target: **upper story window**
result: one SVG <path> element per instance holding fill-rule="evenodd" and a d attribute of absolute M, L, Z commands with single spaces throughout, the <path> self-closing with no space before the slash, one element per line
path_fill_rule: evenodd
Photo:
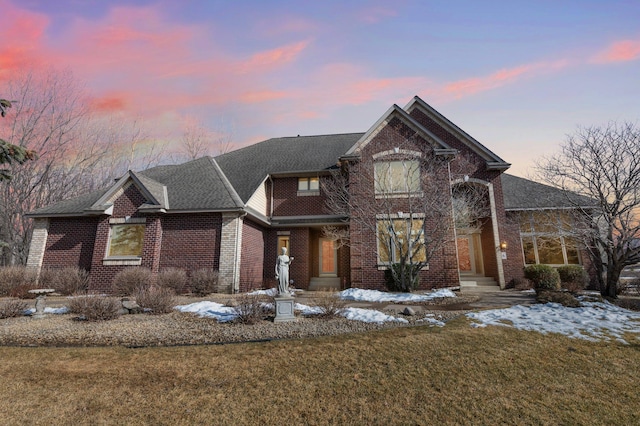
<path fill-rule="evenodd" d="M 408 194 L 420 192 L 420 169 L 418 160 L 395 160 L 393 161 L 379 161 L 375 162 L 375 190 L 376 194 Z"/>
<path fill-rule="evenodd" d="M 298 195 L 319 195 L 319 177 L 306 177 L 304 178 L 298 178 Z"/>

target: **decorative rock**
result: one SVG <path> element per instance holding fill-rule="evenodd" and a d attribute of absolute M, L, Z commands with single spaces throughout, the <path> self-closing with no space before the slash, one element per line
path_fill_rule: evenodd
<path fill-rule="evenodd" d="M 131 300 L 127 298 L 123 298 L 125 299 L 122 299 L 122 306 L 124 311 L 125 309 L 127 314 L 135 314 L 142 313 L 142 309 L 136 302 Z"/>
<path fill-rule="evenodd" d="M 414 309 L 410 307 L 406 307 L 402 312 L 404 315 L 411 316 L 415 316 L 416 314 L 415 310 Z"/>

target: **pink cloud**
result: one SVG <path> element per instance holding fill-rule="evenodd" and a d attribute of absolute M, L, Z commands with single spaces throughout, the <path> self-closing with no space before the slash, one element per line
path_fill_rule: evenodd
<path fill-rule="evenodd" d="M 502 69 L 482 77 L 474 77 L 445 84 L 442 89 L 443 95 L 453 95 L 455 99 L 500 87 L 514 82 L 523 78 L 527 78 L 535 75 L 558 70 L 570 65 L 570 61 L 566 60 L 560 60 L 553 62 L 539 62 L 521 65 L 516 67 Z"/>
<path fill-rule="evenodd" d="M 622 40 L 613 43 L 605 50 L 595 55 L 592 59 L 592 63 L 610 63 L 631 61 L 640 59 L 640 40 Z"/>
<path fill-rule="evenodd" d="M 368 24 L 374 24 L 379 22 L 387 18 L 393 17 L 397 16 L 397 10 L 386 7 L 380 6 L 375 6 L 368 9 L 360 11 L 357 16 L 358 19 Z"/>
<path fill-rule="evenodd" d="M 271 68 L 275 66 L 281 66 L 290 63 L 295 60 L 300 53 L 308 46 L 309 41 L 301 41 L 299 42 L 258 53 L 252 55 L 250 59 L 240 65 L 241 72 L 249 72 L 258 70 L 265 71 L 265 68 Z"/>

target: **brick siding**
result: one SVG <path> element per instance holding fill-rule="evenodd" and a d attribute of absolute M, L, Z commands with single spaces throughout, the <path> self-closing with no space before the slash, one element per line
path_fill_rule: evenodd
<path fill-rule="evenodd" d="M 263 287 L 264 263 L 265 250 L 264 231 L 262 227 L 249 221 L 245 220 L 243 224 L 243 229 L 240 272 L 240 291 L 245 292 Z"/>

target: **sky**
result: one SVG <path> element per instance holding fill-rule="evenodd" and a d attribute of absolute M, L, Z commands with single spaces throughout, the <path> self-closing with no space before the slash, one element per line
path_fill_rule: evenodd
<path fill-rule="evenodd" d="M 27 67 L 54 66 L 72 71 L 86 86 L 95 114 L 124 114 L 141 118 L 153 132 L 149 136 L 158 143 L 176 144 L 188 123 L 198 122 L 215 134 L 230 134 L 234 149 L 273 137 L 360 132 L 367 131 L 393 103 L 403 107 L 415 94 L 512 165 L 510 173 L 527 177 L 533 174 L 536 159 L 556 153 L 560 144 L 580 126 L 603 125 L 611 121 L 640 121 L 640 2 L 636 0 L 438 1 L 418 0 L 376 1 L 71 0 L 0 0 L 0 87 L 13 74 Z"/>

